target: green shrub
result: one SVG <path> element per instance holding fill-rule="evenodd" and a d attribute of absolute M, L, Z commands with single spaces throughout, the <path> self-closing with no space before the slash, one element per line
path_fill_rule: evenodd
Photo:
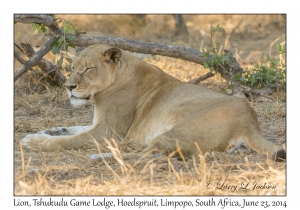
<path fill-rule="evenodd" d="M 276 45 L 276 48 L 279 55 L 279 58 L 275 59 L 271 59 L 269 55 L 265 56 L 262 56 L 261 59 L 260 63 L 251 68 L 246 68 L 245 72 L 241 75 L 239 74 L 235 75 L 235 79 L 243 84 L 252 88 L 260 88 L 271 85 L 272 84 L 280 85 L 281 87 L 285 87 L 286 83 L 286 73 L 285 56 L 286 52 L 285 47 L 285 43 L 281 43 Z"/>
<path fill-rule="evenodd" d="M 263 88 L 263 87 L 276 84 L 282 86 L 280 87 L 285 87 L 286 83 L 286 75 L 285 54 L 286 56 L 285 42 L 276 45 L 276 49 L 279 55 L 279 58 L 275 59 L 270 58 L 270 56 L 262 56 L 260 63 L 251 68 L 246 68 L 243 74 L 239 73 L 235 74 L 235 80 L 240 82 L 244 85 L 253 88 Z M 223 64 L 230 64 L 230 60 L 228 56 L 224 52 L 220 52 L 220 43 L 214 40 L 215 32 L 224 32 L 224 30 L 219 24 L 215 27 L 211 26 L 210 28 L 211 36 L 211 47 L 205 47 L 205 51 L 204 51 L 202 56 L 207 58 L 211 54 L 216 57 L 204 63 L 204 67 L 209 69 L 211 72 L 215 72 L 218 66 L 226 66 Z M 235 40 L 235 44 L 239 43 L 239 39 Z"/>

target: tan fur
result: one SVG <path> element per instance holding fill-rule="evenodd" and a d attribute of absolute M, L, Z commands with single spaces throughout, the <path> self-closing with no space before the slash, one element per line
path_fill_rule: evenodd
<path fill-rule="evenodd" d="M 66 83 L 67 87 L 73 90 L 68 90 L 72 105 L 81 105 L 88 100 L 94 102 L 94 114 L 93 125 L 83 128 L 79 126 L 68 128 L 59 128 L 28 135 L 21 141 L 23 145 L 35 150 L 55 150 L 59 147 L 66 149 L 82 148 L 90 143 L 91 135 L 101 143 L 104 143 L 103 138 L 113 138 L 136 142 L 146 147 L 140 155 L 153 149 L 157 149 L 161 154 L 167 154 L 177 149 L 176 140 L 186 157 L 199 153 L 194 143 L 199 146 L 202 151 L 223 151 L 234 152 L 242 146 L 249 147 L 259 153 L 268 153 L 272 155 L 283 148 L 266 140 L 260 133 L 256 114 L 246 101 L 236 97 L 230 96 L 199 86 L 183 82 L 164 73 L 161 69 L 140 60 L 118 49 L 105 45 L 94 45 L 85 49 L 75 59 L 73 63 L 74 70 Z M 135 153 L 126 155 L 130 157 Z M 85 99 L 77 99 L 72 96 Z"/>

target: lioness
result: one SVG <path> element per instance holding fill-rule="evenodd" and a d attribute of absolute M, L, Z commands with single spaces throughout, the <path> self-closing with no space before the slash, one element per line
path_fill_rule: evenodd
<path fill-rule="evenodd" d="M 123 154 L 123 158 L 129 158 L 135 155 L 142 155 L 151 150 L 157 149 L 161 154 L 167 154 L 177 149 L 177 142 L 186 158 L 199 152 L 195 144 L 199 146 L 202 151 L 222 151 L 233 152 L 242 147 L 250 148 L 259 153 L 269 153 L 271 157 L 279 151 L 285 155 L 283 148 L 268 141 L 261 135 L 256 113 L 245 100 L 227 95 L 199 86 L 183 82 L 165 73 L 160 69 L 128 54 L 115 47 L 101 44 L 87 47 L 74 59 L 72 66 L 73 70 L 65 85 L 73 106 L 79 106 L 91 100 L 94 105 L 94 112 L 93 125 L 87 126 L 59 127 L 28 135 L 22 139 L 22 145 L 30 149 L 42 151 L 56 150 L 60 147 L 64 149 L 75 149 L 84 147 L 90 144 L 91 135 L 100 142 L 104 142 L 103 138 L 113 138 L 137 142 L 146 147 L 142 153 Z M 111 157 L 110 153 L 105 153 L 104 157 Z M 94 154 L 93 158 L 98 157 Z"/>

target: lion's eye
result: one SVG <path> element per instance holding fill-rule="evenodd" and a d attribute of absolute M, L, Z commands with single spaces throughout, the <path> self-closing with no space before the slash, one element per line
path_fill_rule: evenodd
<path fill-rule="evenodd" d="M 88 67 L 90 68 L 86 68 L 84 72 L 84 73 L 88 71 L 93 69 L 95 67 Z"/>
<path fill-rule="evenodd" d="M 81 76 L 85 73 L 95 68 L 96 67 L 89 67 L 85 69 L 84 72 L 81 73 L 77 72 L 77 74 Z"/>

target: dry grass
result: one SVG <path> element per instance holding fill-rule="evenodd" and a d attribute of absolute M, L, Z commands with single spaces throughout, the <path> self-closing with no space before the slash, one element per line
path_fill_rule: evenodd
<path fill-rule="evenodd" d="M 137 145 L 122 142 L 116 144 L 111 140 L 107 144 L 84 150 L 80 150 L 49 152 L 33 152 L 21 147 L 19 142 L 26 134 L 57 126 L 87 125 L 92 123 L 92 105 L 88 103 L 85 107 L 74 109 L 70 106 L 66 92 L 62 89 L 62 97 L 44 82 L 40 81 L 37 87 L 33 90 L 36 84 L 36 72 L 32 72 L 23 76 L 20 82 L 20 87 L 15 95 L 14 104 L 15 111 L 14 140 L 15 195 L 286 195 L 286 163 L 277 163 L 267 160 L 265 155 L 252 154 L 247 156 L 236 154 L 228 154 L 221 152 L 206 153 L 185 161 L 172 157 L 166 157 L 123 160 L 117 155 L 121 151 L 127 152 L 143 150 Z M 278 37 L 278 42 L 285 40 L 285 23 L 283 17 L 279 15 L 258 15 L 254 16 L 234 15 L 184 15 L 191 36 L 186 40 L 173 37 L 174 21 L 171 16 L 159 15 L 150 15 L 141 20 L 134 16 L 100 15 L 77 16 L 65 15 L 64 17 L 78 26 L 81 30 L 95 33 L 99 31 L 104 34 L 147 41 L 154 41 L 169 44 L 176 44 L 189 46 L 196 49 L 200 49 L 209 44 L 209 27 L 218 23 L 224 27 L 227 33 L 222 42 L 234 52 L 239 62 L 245 66 L 250 66 L 258 62 L 262 53 L 275 55 L 273 43 Z M 279 143 L 286 139 L 286 111 L 285 92 L 280 91 L 267 98 L 263 97 L 256 100 L 250 101 L 251 106 L 256 110 L 263 135 Z M 145 61 L 154 64 L 184 82 L 204 74 L 208 71 L 198 65 L 188 62 L 170 58 L 157 56 L 153 58 L 146 58 Z M 227 87 L 220 77 L 214 77 L 204 81 L 201 85 L 222 91 Z M 88 157 L 92 154 L 101 152 L 108 152 L 111 150 L 115 151 L 115 158 L 105 161 L 91 161 Z M 29 40 L 31 35 L 25 26 L 16 24 L 16 29 L 20 33 L 15 38 L 17 42 L 23 38 Z M 245 190 L 241 188 L 241 183 L 249 183 L 248 188 L 252 188 L 255 182 L 261 185 L 277 186 L 275 189 L 263 189 Z M 228 45 L 239 35 L 242 43 L 236 48 Z M 25 31 L 29 37 L 18 37 Z"/>

